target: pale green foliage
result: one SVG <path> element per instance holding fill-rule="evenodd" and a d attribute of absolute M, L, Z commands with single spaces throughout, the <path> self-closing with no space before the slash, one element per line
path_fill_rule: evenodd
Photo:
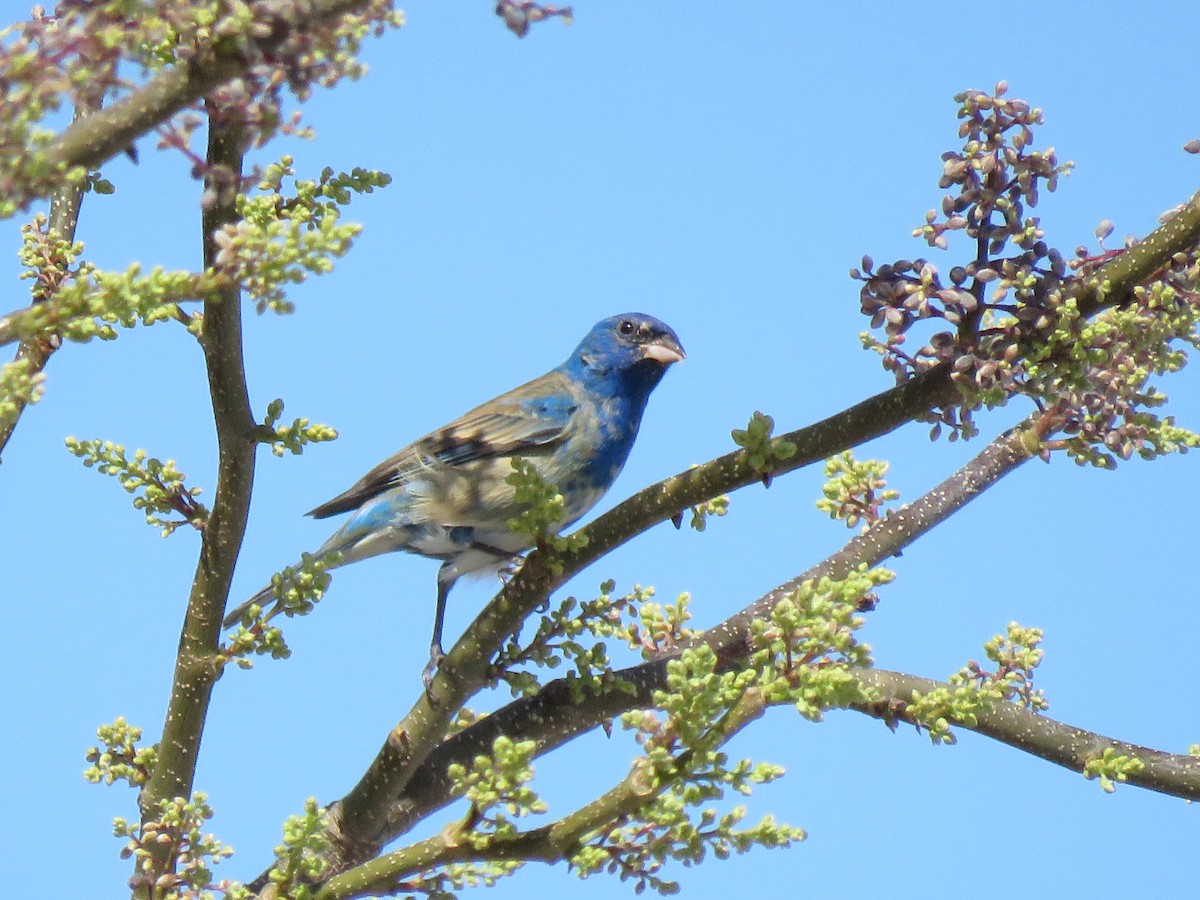
<path fill-rule="evenodd" d="M 571 667 L 564 678 L 575 698 L 616 690 L 629 691 L 633 686 L 615 675 L 605 641 L 615 638 L 642 652 L 644 658 L 673 649 L 695 633 L 685 625 L 691 617 L 688 607 L 690 594 L 680 594 L 675 603 L 664 606 L 650 601 L 655 588 L 636 585 L 623 596 L 614 596 L 615 583 L 610 580 L 602 583 L 600 595 L 592 600 L 582 602 L 570 596 L 541 616 L 534 634 L 523 645 L 517 636 L 511 637 L 492 663 L 497 678 L 506 682 L 515 696 L 532 694 L 540 688 L 540 682 L 535 673 L 519 667 L 531 665 L 555 670 L 566 661 Z M 596 638 L 596 642 L 584 643 L 583 636 Z"/>
<path fill-rule="evenodd" d="M 456 711 L 448 727 L 447 736 L 452 736 L 460 732 L 486 717 L 487 713 L 480 713 L 470 707 L 463 706 Z"/>
<path fill-rule="evenodd" d="M 272 452 L 275 456 L 282 456 L 286 450 L 295 455 L 300 455 L 307 444 L 334 440 L 338 437 L 337 430 L 319 423 L 312 423 L 306 418 L 296 418 L 290 426 L 278 425 L 284 409 L 284 401 L 278 398 L 269 403 L 264 426 L 273 433 L 274 438 L 270 440 Z"/>
<path fill-rule="evenodd" d="M 1118 754 L 1113 747 L 1108 747 L 1099 755 L 1094 755 L 1086 761 L 1083 774 L 1089 780 L 1098 778 L 1102 789 L 1109 794 L 1116 790 L 1116 782 L 1125 782 L 1130 775 L 1136 775 L 1144 770 L 1145 764 L 1135 756 Z"/>
<path fill-rule="evenodd" d="M 471 806 L 462 837 L 478 850 L 485 850 L 496 839 L 509 839 L 518 834 L 514 819 L 545 812 L 546 806 L 529 785 L 533 778 L 532 760 L 537 748 L 536 741 L 515 741 L 502 734 L 494 740 L 491 755 L 477 755 L 468 766 L 453 763 L 447 770 L 453 796 L 465 798 Z"/>
<path fill-rule="evenodd" d="M 850 529 L 862 521 L 865 527 L 870 527 L 882 517 L 882 506 L 899 498 L 899 492 L 886 487 L 885 475 L 890 467 L 886 461 L 870 460 L 858 461 L 850 450 L 825 460 L 824 473 L 828 481 L 822 486 L 823 498 L 816 501 L 817 508 L 834 519 L 841 519 Z"/>
<path fill-rule="evenodd" d="M 874 603 L 874 589 L 895 579 L 889 570 L 861 566 L 842 580 L 806 581 L 777 603 L 768 618 L 756 620 L 751 627 L 752 642 L 759 649 L 751 660 L 768 704 L 792 703 L 803 717 L 819 722 L 825 710 L 866 700 L 854 671 L 871 666 L 870 648 L 855 639 L 855 632 L 865 623 L 857 611 Z"/>
<path fill-rule="evenodd" d="M 512 458 L 513 473 L 506 477 L 506 483 L 515 489 L 514 500 L 523 509 L 518 515 L 508 520 L 507 525 L 510 530 L 518 534 L 528 535 L 536 543 L 545 543 L 557 550 L 568 551 L 579 549 L 586 546 L 586 536 L 577 532 L 566 536 L 558 535 L 556 531 L 564 516 L 565 501 L 558 488 L 544 480 L 533 463 L 520 458 Z"/>
<path fill-rule="evenodd" d="M 581 698 L 588 692 L 603 693 L 612 690 L 629 690 L 629 685 L 614 676 L 604 640 L 615 637 L 625 638 L 638 627 L 624 620 L 637 614 L 637 605 L 653 594 L 653 589 L 636 586 L 624 596 L 612 596 L 616 584 L 611 580 L 603 583 L 598 598 L 582 602 L 570 596 L 540 617 L 534 633 L 523 646 L 518 635 L 511 636 L 493 662 L 497 677 L 508 684 L 514 696 L 532 694 L 540 688 L 540 681 L 534 673 L 519 667 L 527 665 L 555 669 L 567 661 L 572 667 L 565 679 L 574 696 Z M 586 635 L 598 639 L 587 645 L 580 639 Z"/>
<path fill-rule="evenodd" d="M 290 900 L 310 900 L 314 892 L 308 885 L 321 876 L 328 868 L 328 862 L 324 855 L 329 846 L 326 836 L 326 812 L 314 798 L 307 798 L 303 814 L 289 817 L 284 823 L 282 843 L 274 848 L 275 861 L 268 874 L 269 881 L 275 888 L 279 897 L 286 897 Z"/>
<path fill-rule="evenodd" d="M 21 411 L 26 404 L 36 403 L 43 396 L 45 376 L 40 372 L 34 372 L 32 362 L 29 358 L 20 358 L 0 366 L 0 429 L 5 428 L 19 416 Z"/>
<path fill-rule="evenodd" d="M 635 881 L 638 892 L 650 886 L 661 893 L 675 893 L 677 885 L 661 877 L 662 866 L 670 859 L 697 865 L 711 852 L 720 859 L 755 846 L 778 847 L 803 839 L 804 831 L 767 817 L 747 830 L 737 827 L 747 812 L 741 806 L 726 812 L 702 805 L 722 798 L 728 790 L 743 794 L 784 774 L 781 767 L 743 759 L 732 763 L 720 747 L 766 705 L 790 703 L 809 719 L 819 719 L 825 709 L 868 701 L 854 673 L 870 665 L 869 649 L 855 641 L 854 633 L 863 623 L 857 609 L 871 598 L 873 589 L 893 579 L 888 571 L 863 567 L 844 579 L 807 582 L 777 603 L 767 619 L 754 622 L 751 636 L 756 649 L 746 669 L 719 670 L 716 654 L 707 644 L 685 649 L 667 664 L 667 688 L 654 693 L 654 708 L 622 714 L 622 726 L 634 730 L 644 752 L 630 777 L 641 784 L 648 801 L 632 815 L 623 816 L 585 841 L 569 860 L 582 877 L 604 869 Z M 652 643 L 671 646 L 685 635 L 686 605 L 683 597 L 677 608 L 645 619 L 646 632 L 655 636 Z"/>
<path fill-rule="evenodd" d="M 672 650 L 695 635 L 696 631 L 685 625 L 692 618 L 689 607 L 691 595 L 686 592 L 679 594 L 675 603 L 663 605 L 649 601 L 656 591 L 651 587 L 643 589 L 635 585 L 633 596 L 640 601 L 637 611 L 637 620 L 621 633 L 631 648 L 641 650 L 644 659 L 648 659 L 660 653 Z"/>
<path fill-rule="evenodd" d="M 74 455 L 81 458 L 87 467 L 96 467 L 101 473 L 116 477 L 127 492 L 137 494 L 132 504 L 138 509 L 144 510 L 147 523 L 161 530 L 163 537 L 167 537 L 180 525 L 189 524 L 198 529 L 203 528 L 208 518 L 208 510 L 194 499 L 200 492 L 201 488 L 187 488 L 184 483 L 186 476 L 178 470 L 173 460 L 162 461 L 148 456 L 145 450 L 136 450 L 132 460 L 128 459 L 124 445 L 98 439 L 82 441 L 69 436 L 65 441 L 68 450 Z M 180 514 L 183 519 L 164 519 L 171 513 Z"/>
<path fill-rule="evenodd" d="M 410 900 L 418 894 L 424 895 L 429 900 L 456 900 L 456 892 L 471 888 L 493 886 L 500 878 L 510 876 L 525 864 L 518 860 L 488 860 L 449 864 L 436 871 L 405 882 L 405 897 Z"/>
<path fill-rule="evenodd" d="M 241 613 L 241 625 L 230 635 L 221 659 L 234 661 L 240 668 L 250 668 L 252 664 L 246 657 L 250 655 L 268 655 L 279 660 L 290 656 L 290 651 L 279 628 L 269 624 L 270 620 L 281 613 L 289 617 L 308 614 L 325 593 L 332 578 L 328 571 L 340 561 L 340 553 L 336 552 L 320 555 L 304 552 L 298 565 L 285 568 L 272 576 L 270 581 L 271 595 L 267 605 L 251 604 Z"/>
<path fill-rule="evenodd" d="M 139 324 L 150 325 L 184 316 L 177 303 L 204 299 L 220 288 L 219 281 L 183 270 L 169 271 L 157 266 L 143 276 L 140 263 L 132 263 L 122 272 L 104 272 L 84 262 L 74 277 L 59 288 L 52 302 L 35 307 L 30 315 L 31 322 L 53 316 L 56 320 L 47 320 L 47 327 L 74 341 L 86 341 L 96 338 L 111 340 L 117 337 L 116 325 L 129 328 Z"/>
<path fill-rule="evenodd" d="M 690 527 L 697 531 L 702 532 L 706 530 L 707 522 L 710 517 L 724 517 L 728 512 L 730 501 L 729 495 L 722 494 L 703 502 L 690 507 L 691 516 Z"/>
<path fill-rule="evenodd" d="M 86 179 L 85 190 L 93 192 L 100 195 L 110 195 L 115 193 L 116 189 L 114 184 L 106 178 L 101 177 L 98 172 L 89 172 Z"/>
<path fill-rule="evenodd" d="M 286 314 L 295 308 L 285 297 L 285 286 L 304 281 L 308 274 L 324 274 L 333 268 L 333 259 L 345 255 L 362 226 L 340 222 L 340 206 L 350 200 L 351 192 L 369 192 L 390 182 L 390 176 L 357 168 L 349 175 L 326 168 L 317 181 L 295 179 L 292 193 L 283 195 L 283 178 L 294 175 L 291 157 L 286 156 L 279 162 L 267 167 L 255 195 L 239 194 L 235 202 L 239 219 L 216 232 L 213 239 L 218 249 L 213 266 L 215 272 L 240 285 L 261 313 L 267 309 Z"/>
<path fill-rule="evenodd" d="M 255 60 L 221 88 L 221 106 L 246 123 L 251 143 L 261 147 L 281 131 L 305 135 L 297 116 L 283 115 L 285 90 L 304 101 L 316 85 L 331 87 L 344 78 L 358 79 L 367 69 L 356 57 L 364 37 L 403 24 L 403 15 L 387 0 L 361 0 L 354 9 L 333 17 L 294 23 L 266 56 L 256 42 L 281 31 L 281 17 L 305 17 L 301 8 L 218 0 L 100 0 L 96 2 L 68 4 L 5 30 L 0 45 L 0 78 L 6 86 L 0 100 L 0 218 L 6 218 L 26 207 L 34 198 L 51 194 L 65 180 L 83 179 L 90 174 L 80 167 L 62 171 L 51 165 L 45 152 L 56 136 L 42 125 L 50 115 L 81 101 L 92 106 L 102 95 L 106 102 L 121 99 L 164 67 L 219 57 L 228 62 Z M 189 153 L 200 117 L 186 110 L 158 127 L 162 146 Z"/>
<path fill-rule="evenodd" d="M 71 86 L 67 72 L 46 63 L 47 51 L 40 46 L 35 36 L 21 35 L 15 26 L 0 31 L 0 73 L 4 74 L 5 90 L 0 96 L 0 219 L 8 219 L 21 210 L 27 201 L 27 194 L 50 194 L 64 175 L 80 179 L 84 174 L 82 169 L 60 174 L 47 162 L 44 151 L 54 137 L 54 132 L 41 126 L 44 118 L 62 107 L 62 93 Z"/>
<path fill-rule="evenodd" d="M 129 880 L 132 888 L 142 887 L 161 900 L 216 900 L 220 898 L 244 898 L 250 895 L 245 889 L 226 881 L 213 885 L 211 866 L 232 855 L 232 850 L 211 835 L 202 833 L 202 825 L 213 816 L 205 794 L 197 791 L 191 799 L 173 798 L 159 803 L 157 818 L 150 816 L 141 824 L 116 817 L 113 824 L 114 836 L 127 839 L 121 853 L 122 858 L 135 858 L 135 875 Z"/>
<path fill-rule="evenodd" d="M 43 302 L 53 295 L 63 282 L 72 275 L 71 266 L 75 265 L 83 249 L 83 243 L 66 240 L 57 232 L 48 228 L 48 217 L 43 213 L 39 213 L 21 229 L 22 243 L 17 256 L 27 271 L 20 273 L 19 279 L 32 281 L 30 292 L 34 302 Z"/>
<path fill-rule="evenodd" d="M 147 325 L 183 316 L 178 307 L 179 302 L 202 300 L 218 291 L 223 283 L 210 275 L 199 275 L 186 271 L 167 271 L 157 266 L 144 276 L 140 263 L 133 263 L 123 272 L 104 272 L 81 258 L 83 243 L 68 243 L 47 227 L 45 217 L 40 214 L 22 229 L 23 244 L 19 255 L 26 270 L 20 277 L 34 281 L 31 291 L 35 304 L 27 310 L 13 316 L 14 334 L 22 339 L 31 340 L 53 335 L 80 343 L 95 339 L 112 340 L 118 336 L 116 326 L 128 328 L 140 323 Z"/>
<path fill-rule="evenodd" d="M 719 725 L 756 680 L 756 673 L 749 671 L 733 671 L 717 672 L 717 657 L 711 646 L 702 645 L 682 651 L 679 658 L 667 662 L 666 689 L 654 693 L 654 707 L 667 715 L 665 720 L 650 711 L 627 713 L 622 719 L 624 726 L 637 728 L 639 741 L 646 751 L 646 758 L 657 780 L 662 781 L 695 771 L 700 767 L 723 764 L 723 757 L 711 752 L 729 737 Z M 673 754 L 685 750 L 691 755 L 678 757 Z"/>
<path fill-rule="evenodd" d="M 746 690 L 753 690 L 757 675 L 752 671 L 717 672 L 717 659 L 711 648 L 705 646 L 684 650 L 678 659 L 668 661 L 667 690 L 655 691 L 654 710 L 632 711 L 621 716 L 623 727 L 633 729 L 646 754 L 636 762 L 631 776 L 648 798 L 634 815 L 622 816 L 587 839 L 568 859 L 581 877 L 603 870 L 617 873 L 622 880 L 633 879 L 639 892 L 649 886 L 662 893 L 675 893 L 679 887 L 659 875 L 667 859 L 694 866 L 711 852 L 720 859 L 755 846 L 784 846 L 805 836 L 800 829 L 778 824 L 769 816 L 747 830 L 736 827 L 747 813 L 741 806 L 725 813 L 703 804 L 722 798 L 727 790 L 749 795 L 754 786 L 772 781 L 784 774 L 779 766 L 747 760 L 732 762 L 720 748 L 754 713 L 743 706 Z"/>
<path fill-rule="evenodd" d="M 934 743 L 955 743 L 955 738 L 950 726 L 957 724 L 973 727 L 978 723 L 978 716 L 1002 703 L 1009 703 L 1037 712 L 1049 707 L 1042 691 L 1033 687 L 1033 671 L 1040 663 L 1045 652 L 1039 648 L 1043 636 L 1039 629 L 1022 627 L 1015 622 L 1010 622 L 1005 635 L 995 635 L 984 646 L 987 657 L 995 666 L 994 670 L 986 670 L 973 660 L 948 679 L 950 687 L 941 687 L 926 694 L 916 691 L 904 710 L 906 718 L 925 728 Z"/>
<path fill-rule="evenodd" d="M 1026 366 L 1031 382 L 1037 384 L 1043 398 L 1074 396 L 1084 398 L 1102 388 L 1109 402 L 1072 404 L 1077 411 L 1062 446 L 1077 463 L 1110 468 L 1136 454 L 1147 460 L 1200 445 L 1200 435 L 1175 425 L 1172 417 L 1161 418 L 1148 410 L 1165 404 L 1167 397 L 1148 383 L 1154 376 L 1177 372 L 1187 364 L 1187 353 L 1175 345 L 1185 343 L 1200 349 L 1197 323 L 1200 319 L 1200 306 L 1184 301 L 1178 282 L 1187 279 L 1189 288 L 1195 288 L 1197 262 L 1190 260 L 1190 274 L 1177 276 L 1173 284 L 1163 279 L 1137 289 L 1138 305 L 1107 310 L 1088 320 L 1080 317 L 1073 301 L 1068 299 L 1057 310 L 1059 318 Z"/>
<path fill-rule="evenodd" d="M 728 494 L 721 494 L 690 507 L 691 516 L 689 526 L 699 532 L 705 532 L 709 517 L 723 517 L 728 513 L 730 498 Z M 682 526 L 682 511 L 671 520 L 677 529 Z M 694 464 L 688 468 L 694 469 L 698 467 Z"/>
<path fill-rule="evenodd" d="M 118 781 L 125 781 L 131 786 L 139 786 L 145 783 L 157 760 L 156 747 L 138 748 L 137 743 L 142 738 L 142 730 L 128 724 L 124 717 L 118 717 L 113 723 L 100 726 L 97 730 L 97 736 L 104 748 L 92 747 L 87 751 L 86 760 L 92 764 L 83 773 L 86 780 L 92 783 L 103 783 L 110 785 Z"/>
<path fill-rule="evenodd" d="M 771 470 L 772 462 L 776 460 L 785 460 L 795 455 L 797 449 L 795 444 L 780 438 L 771 438 L 775 424 L 773 418 L 756 410 L 752 415 L 745 429 L 734 429 L 731 433 L 734 442 L 749 454 L 749 464 L 756 471 L 768 477 Z"/>
<path fill-rule="evenodd" d="M 777 822 L 771 814 L 749 828 L 737 828 L 747 812 L 744 806 L 737 806 L 724 814 L 709 806 L 696 813 L 680 792 L 669 791 L 652 800 L 629 824 L 620 823 L 604 831 L 598 839 L 579 848 L 568 860 L 581 878 L 602 871 L 618 874 L 622 881 L 633 880 L 637 894 L 649 887 L 664 895 L 679 893 L 678 883 L 662 878 L 659 874 L 667 860 L 677 860 L 688 866 L 702 863 L 709 852 L 719 859 L 746 852 L 755 847 L 772 848 L 785 847 L 805 839 L 806 835 L 803 829 Z M 773 772 L 761 771 L 753 773 L 754 778 L 766 781 L 773 777 Z"/>
<path fill-rule="evenodd" d="M 1045 653 L 1040 647 L 1043 637 L 1042 629 L 1021 627 L 1017 622 L 1010 622 L 1007 627 L 1006 634 L 993 636 L 984 646 L 986 656 L 996 667 L 994 672 L 988 673 L 973 664 L 968 667 L 970 676 L 978 681 L 989 679 L 1003 681 L 1005 690 L 1005 699 L 1031 711 L 1043 711 L 1049 707 L 1042 691 L 1033 687 L 1033 670 L 1041 663 Z"/>

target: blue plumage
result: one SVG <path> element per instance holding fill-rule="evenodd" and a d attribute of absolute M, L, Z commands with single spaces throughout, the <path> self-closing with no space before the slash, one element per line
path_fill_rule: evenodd
<path fill-rule="evenodd" d="M 310 512 L 316 519 L 351 511 L 351 517 L 317 550 L 317 556 L 339 551 L 343 565 L 386 552 L 406 551 L 441 560 L 430 663 L 424 674 L 427 686 L 442 656 L 441 633 L 446 598 L 455 581 L 464 574 L 499 568 L 530 546 L 529 537 L 511 532 L 506 523 L 520 511 L 507 480 L 516 456 L 533 464 L 542 479 L 558 488 L 566 504 L 560 528 L 568 526 L 589 511 L 615 481 L 632 448 L 649 395 L 670 365 L 686 355 L 672 329 L 654 317 L 633 312 L 598 322 L 564 363 L 544 375 L 490 401 L 398 451 L 341 494 Z M 272 590 L 265 588 L 226 617 L 226 626 L 238 621 L 251 605 L 269 603 Z"/>

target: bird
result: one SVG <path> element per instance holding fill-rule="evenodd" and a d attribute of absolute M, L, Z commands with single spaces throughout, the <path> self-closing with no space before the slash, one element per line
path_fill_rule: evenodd
<path fill-rule="evenodd" d="M 564 502 L 561 520 L 552 527 L 555 533 L 575 522 L 593 507 L 613 484 L 631 452 L 649 396 L 671 365 L 687 357 L 676 333 L 659 319 L 639 312 L 606 317 L 592 328 L 564 362 L 547 373 L 481 405 L 397 451 L 340 494 L 307 513 L 318 520 L 350 512 L 350 516 L 313 555 L 339 554 L 330 566 L 342 566 L 385 553 L 401 551 L 439 560 L 435 616 L 429 662 L 422 674 L 427 694 L 443 657 L 442 632 L 448 594 L 461 576 L 501 570 L 534 544 L 531 536 L 513 531 L 507 523 L 522 510 L 507 479 L 514 472 L 513 459 L 524 459 L 545 482 L 556 487 Z M 224 627 L 238 623 L 252 606 L 265 607 L 274 596 L 269 585 L 225 616 Z"/>

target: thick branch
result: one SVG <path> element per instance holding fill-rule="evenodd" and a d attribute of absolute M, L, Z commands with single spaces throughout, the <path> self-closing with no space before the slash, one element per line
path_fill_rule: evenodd
<path fill-rule="evenodd" d="M 511 583 L 485 609 L 448 654 L 432 686 L 433 702 L 423 693 L 407 716 L 397 724 L 359 783 L 330 813 L 331 830 L 338 856 L 353 862 L 378 853 L 378 838 L 388 820 L 393 799 L 400 795 L 415 769 L 442 740 L 454 712 L 487 681 L 491 649 L 501 643 L 548 594 L 589 563 L 654 524 L 670 518 L 680 510 L 728 490 L 763 480 L 763 471 L 751 466 L 748 452 L 737 451 L 644 490 L 585 528 L 589 544 L 577 554 L 559 554 L 535 551 Z M 772 474 L 788 472 L 890 431 L 947 397 L 953 392 L 946 371 L 941 369 L 869 399 L 834 417 L 785 436 L 799 448 L 793 457 L 775 463 Z"/>
<path fill-rule="evenodd" d="M 468 729 L 440 743 L 406 781 L 405 789 L 382 804 L 387 816 L 380 831 L 360 837 L 353 844 L 339 837 L 350 822 L 344 800 L 330 807 L 331 833 L 339 849 L 338 864 L 342 866 L 372 857 L 382 847 L 433 811 L 449 802 L 449 784 L 444 773 L 452 762 L 467 762 L 478 752 L 486 752 L 500 733 L 517 740 L 537 740 L 539 755 L 550 751 L 626 711 L 646 706 L 655 690 L 665 687 L 667 663 L 675 653 L 615 673 L 634 687 L 633 693 L 615 692 L 597 695 L 577 704 L 563 679 L 549 683 L 537 696 L 515 701 Z M 803 581 L 823 577 L 838 579 L 860 564 L 874 565 L 900 551 L 1031 457 L 1038 443 L 1027 428 L 1015 429 L 991 442 L 976 458 L 917 501 L 889 515 L 865 533 L 857 536 L 836 554 L 760 598 L 744 610 L 698 637 L 715 648 L 724 668 L 737 666 L 750 652 L 748 637 L 751 619 L 765 615 Z"/>
<path fill-rule="evenodd" d="M 1090 316 L 1103 309 L 1124 304 L 1129 300 L 1132 291 L 1169 263 L 1175 254 L 1192 250 L 1200 241 L 1200 192 L 1197 192 L 1170 218 L 1136 244 L 1103 265 L 1093 276 L 1075 283 L 1069 294 L 1076 299 L 1081 315 Z"/>
<path fill-rule="evenodd" d="M 675 780 L 659 781 L 636 761 L 629 774 L 604 794 L 549 825 L 519 833 L 509 838 L 493 838 L 480 843 L 463 834 L 462 825 L 453 825 L 434 837 L 375 859 L 327 882 L 316 895 L 316 900 L 344 900 L 393 892 L 400 889 L 402 880 L 442 865 L 470 861 L 538 861 L 553 863 L 570 857 L 588 836 L 623 817 L 635 815 L 649 803 L 675 785 Z M 713 746 L 722 746 L 764 712 L 767 706 L 760 689 L 750 689 L 712 728 L 720 738 Z M 685 750 L 679 760 L 678 772 L 686 771 L 684 760 L 691 752 Z"/>
<path fill-rule="evenodd" d="M 490 603 L 451 650 L 433 685 L 434 702 L 423 696 L 393 730 L 354 790 L 330 808 L 331 872 L 335 874 L 374 855 L 442 796 L 439 783 L 451 746 L 476 747 L 470 740 L 483 731 L 536 737 L 542 753 L 586 731 L 624 709 L 636 707 L 662 679 L 666 664 L 660 659 L 620 674 L 637 685 L 639 698 L 601 696 L 576 707 L 548 700 L 557 694 L 553 683 L 534 701 L 519 701 L 472 729 L 442 743 L 452 712 L 485 683 L 490 654 L 553 590 L 613 548 L 695 504 L 746 485 L 786 473 L 886 433 L 955 398 L 948 367 L 941 366 L 817 424 L 780 436 L 798 447 L 788 460 L 772 459 L 765 470 L 752 466 L 747 451 L 736 451 L 643 490 L 582 530 L 589 540 L 583 550 L 565 553 L 541 548 L 532 552 L 513 581 Z M 835 574 L 856 561 L 874 563 L 898 551 L 1029 457 L 1030 451 L 1016 432 L 996 440 L 968 467 L 914 505 L 874 527 L 862 540 L 799 578 Z M 1138 285 L 1150 279 L 1177 252 L 1189 249 L 1200 239 L 1200 197 L 1198 193 L 1170 221 L 1075 287 L 1075 298 L 1087 315 L 1124 302 Z M 705 635 L 728 664 L 744 655 L 746 626 L 795 586 L 790 581 Z M 426 799 L 417 797 L 419 787 L 431 789 Z"/>
<path fill-rule="evenodd" d="M 442 865 L 473 860 L 538 860 L 551 863 L 566 858 L 583 837 L 620 816 L 635 814 L 656 792 L 647 794 L 645 781 L 635 768 L 628 777 L 596 800 L 544 828 L 524 832 L 509 840 L 478 848 L 462 839 L 455 825 L 436 836 L 374 860 L 327 882 L 318 894 L 318 900 L 342 900 L 396 890 L 399 881 Z M 1126 774 L 1126 783 L 1189 800 L 1200 800 L 1200 757 L 1169 753 L 1107 737 L 1057 721 L 1008 702 L 977 714 L 977 724 L 960 726 L 1079 773 L 1107 750 L 1141 761 L 1143 769 Z M 885 670 L 860 670 L 858 679 L 879 701 L 853 709 L 894 725 L 897 708 L 914 701 L 914 692 L 925 694 L 952 687 L 948 683 Z M 732 720 L 731 736 L 759 716 L 764 708 L 760 694 L 747 694 Z"/>
<path fill-rule="evenodd" d="M 896 555 L 1032 457 L 1040 447 L 1038 433 L 1046 431 L 1047 414 L 1033 417 L 990 442 L 983 451 L 952 475 L 914 502 L 888 513 L 883 520 L 852 539 L 839 551 L 817 565 L 782 584 L 724 622 L 704 633 L 703 640 L 715 648 L 719 656 L 744 656 L 748 649 L 745 643 L 751 621 L 768 616 L 777 603 L 804 583 L 825 577 L 835 580 L 844 578 L 860 564 L 872 566 Z"/>
<path fill-rule="evenodd" d="M 1012 704 L 1004 703 L 978 714 L 978 724 L 955 726 L 981 734 L 1081 774 L 1086 764 L 1109 748 L 1119 755 L 1134 757 L 1144 765 L 1141 771 L 1128 773 L 1126 779 L 1129 784 L 1192 801 L 1200 800 L 1200 757 L 1169 753 L 1121 741 L 1063 723 Z M 858 675 L 861 682 L 879 695 L 881 702 L 877 705 L 859 708 L 860 712 L 894 722 L 894 704 L 912 703 L 914 690 L 926 694 L 940 688 L 951 688 L 949 684 L 925 678 L 882 670 L 865 670 Z"/>
<path fill-rule="evenodd" d="M 254 473 L 255 421 L 250 409 L 243 364 L 240 295 L 236 286 L 205 302 L 201 345 L 205 355 L 218 442 L 218 476 L 212 512 L 203 532 L 201 550 L 185 616 L 170 699 L 156 766 L 139 800 L 145 817 L 153 817 L 161 800 L 191 795 L 196 762 L 213 685 L 220 671 L 213 663 L 218 645 L 223 610 L 246 525 Z M 217 201 L 203 213 L 205 266 L 210 266 L 217 251 L 213 236 L 225 224 L 235 220 L 233 180 L 228 173 L 240 176 L 244 146 L 242 130 L 210 112 L 208 146 L 208 188 Z"/>
<path fill-rule="evenodd" d="M 109 106 L 68 127 L 47 149 L 49 164 L 64 168 L 79 166 L 94 169 L 133 144 L 135 140 L 220 85 L 247 72 L 250 67 L 279 47 L 295 29 L 325 22 L 365 5 L 365 0 L 271 0 L 250 5 L 254 18 L 247 22 L 243 34 L 227 36 L 218 46 L 199 47 L 191 59 L 157 72 L 148 82 Z"/>

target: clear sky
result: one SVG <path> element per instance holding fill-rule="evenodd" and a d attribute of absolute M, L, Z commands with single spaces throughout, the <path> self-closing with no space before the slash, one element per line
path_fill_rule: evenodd
<path fill-rule="evenodd" d="M 303 175 L 359 165 L 390 171 L 395 183 L 348 209 L 367 230 L 335 272 L 296 289 L 294 317 L 248 317 L 246 339 L 251 397 L 260 414 L 271 399 L 340 430 L 341 440 L 280 461 L 263 452 L 235 600 L 324 539 L 332 526 L 302 516 L 407 441 L 561 361 L 596 319 L 632 309 L 652 313 L 674 326 L 689 354 L 654 394 L 632 459 L 601 510 L 647 484 L 731 449 L 730 432 L 760 408 L 788 429 L 818 420 L 892 384 L 875 357 L 859 349 L 858 287 L 845 274 L 867 252 L 878 261 L 931 253 L 909 233 L 939 201 L 940 153 L 956 147 L 955 92 L 1008 79 L 1013 94 L 1047 110 L 1039 140 L 1079 167 L 1039 208 L 1051 242 L 1069 252 L 1108 217 L 1119 235 L 1144 233 L 1200 183 L 1200 162 L 1179 148 L 1198 136 L 1194 14 L 1178 3 L 1005 4 L 576 2 L 576 24 L 544 23 L 519 42 L 491 13 L 491 4 L 411 1 L 407 27 L 367 46 L 368 78 L 316 97 L 307 110 L 318 141 L 286 144 Z M 122 715 L 155 735 L 161 726 L 179 626 L 199 542 L 185 531 L 162 541 L 115 483 L 85 468 L 63 448 L 64 436 L 109 438 L 173 460 L 211 495 L 216 461 L 201 354 L 181 328 L 161 325 L 55 355 L 45 401 L 25 416 L 0 466 L 0 535 L 6 639 L 0 667 L 7 723 L 1 897 L 119 896 L 129 869 L 108 829 L 113 815 L 136 816 L 132 791 L 86 785 L 80 775 L 96 726 Z M 737 739 L 729 752 L 786 765 L 789 776 L 748 799 L 753 821 L 768 811 L 811 832 L 806 844 L 668 872 L 690 897 L 767 896 L 790 884 L 805 895 L 1026 897 L 1176 895 L 1196 892 L 1197 811 L 1181 801 L 1126 787 L 1106 796 L 1096 783 L 966 732 L 952 749 L 848 712 L 815 726 L 781 708 Z M 892 563 L 898 575 L 863 632 L 881 666 L 937 678 L 955 671 L 1011 619 L 1047 631 L 1040 680 L 1056 719 L 1178 753 L 1200 740 L 1195 569 L 1197 454 L 1100 472 L 1061 459 L 1025 467 Z M 345 793 L 418 690 L 432 616 L 435 562 L 395 555 L 342 570 L 318 613 L 287 628 L 294 658 L 227 673 L 216 689 L 197 782 L 219 812 L 210 828 L 240 852 L 217 873 L 251 878 L 267 860 L 284 816 Z M 657 585 L 662 600 L 690 590 L 698 626 L 717 622 L 836 548 L 849 534 L 814 510 L 822 475 L 815 467 L 733 496 L 731 514 L 702 534 L 659 527 L 579 576 L 570 589 L 588 597 L 602 579 Z M 141 142 L 141 163 L 106 166 L 117 195 L 86 198 L 79 235 L 99 265 L 199 266 L 197 188 L 184 161 Z M 552 815 L 570 810 L 626 771 L 630 743 L 594 735 L 537 764 Z M 925 426 L 913 425 L 859 452 L 892 460 L 891 483 L 912 500 L 983 446 L 927 442 Z M 494 896 L 630 897 L 631 886 L 535 865 L 495 889 Z M 1162 384 L 1181 423 L 1200 428 L 1200 374 L 1191 370 Z M 16 265 L 17 224 L 0 226 L 4 310 L 28 302 Z M 475 582 L 452 594 L 446 634 L 458 634 L 494 586 Z M 986 439 L 1024 415 L 1016 406 L 979 419 Z M 25 4 L 0 0 L 5 22 L 25 15 Z"/>

